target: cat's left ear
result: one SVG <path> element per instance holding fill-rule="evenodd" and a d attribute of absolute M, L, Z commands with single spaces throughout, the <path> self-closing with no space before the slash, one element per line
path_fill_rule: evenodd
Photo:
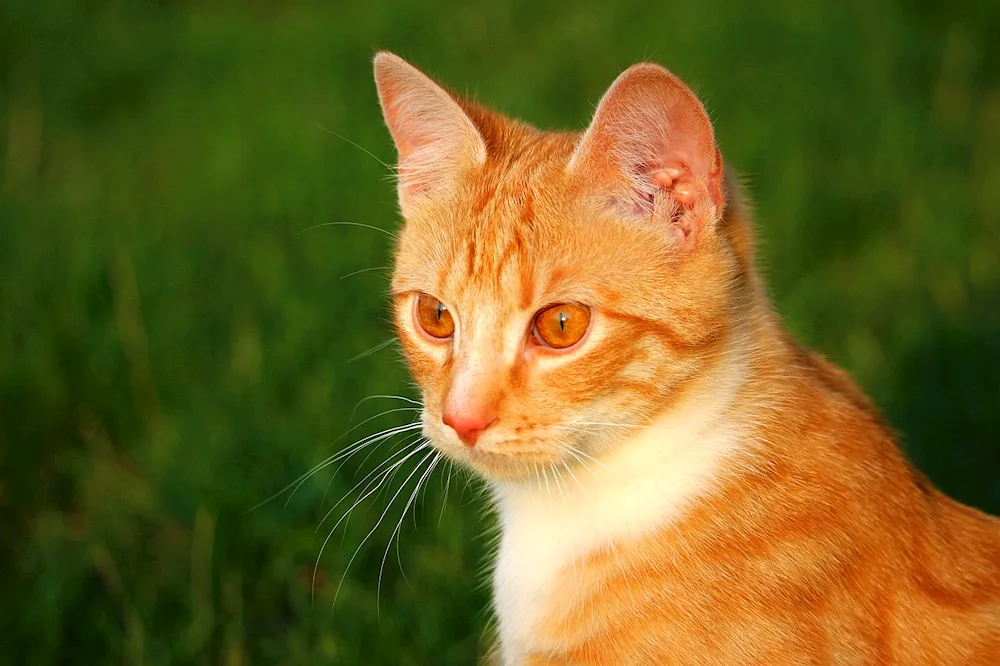
<path fill-rule="evenodd" d="M 567 168 L 582 181 L 583 186 L 611 201 L 620 214 L 642 218 L 662 213 L 670 215 L 671 233 L 685 245 L 691 245 L 704 227 L 715 223 L 721 215 L 723 206 L 723 167 L 721 155 L 716 146 L 711 121 L 697 97 L 681 80 L 658 64 L 642 63 L 629 68 L 618 77 L 600 101 L 592 122 L 577 146 Z"/>
<path fill-rule="evenodd" d="M 423 199 L 445 194 L 464 171 L 482 165 L 486 158 L 486 147 L 481 135 L 472 121 L 451 95 L 421 71 L 392 53 L 380 52 L 374 58 L 374 77 L 383 114 L 398 151 L 398 187 L 400 203 L 404 216 L 410 207 Z"/>

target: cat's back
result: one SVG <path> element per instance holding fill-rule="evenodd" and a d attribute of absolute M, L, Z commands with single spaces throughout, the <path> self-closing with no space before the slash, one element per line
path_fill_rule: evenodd
<path fill-rule="evenodd" d="M 915 657 L 922 657 L 929 663 L 1000 664 L 1000 519 L 964 505 L 943 494 L 921 478 L 920 491 L 926 498 L 926 515 L 920 526 L 911 533 L 912 542 L 907 575 L 899 595 L 896 632 Z M 937 640 L 920 640 L 918 636 L 938 636 Z"/>
<path fill-rule="evenodd" d="M 777 443 L 781 462 L 771 468 L 763 493 L 754 488 L 756 509 L 749 514 L 770 515 L 758 523 L 746 518 L 742 532 L 772 531 L 770 551 L 787 550 L 786 560 L 809 564 L 783 565 L 791 581 L 795 571 L 805 576 L 797 582 L 818 590 L 816 606 L 809 613 L 822 628 L 814 645 L 826 645 L 812 663 L 1000 664 L 1000 520 L 946 496 L 909 462 L 896 438 L 871 401 L 842 369 L 786 340 L 800 375 L 791 402 L 783 405 L 787 421 L 762 436 Z M 764 599 L 782 596 L 781 586 L 758 586 Z M 772 573 L 783 569 L 771 561 L 766 566 Z M 791 657 L 787 663 L 803 663 Z"/>

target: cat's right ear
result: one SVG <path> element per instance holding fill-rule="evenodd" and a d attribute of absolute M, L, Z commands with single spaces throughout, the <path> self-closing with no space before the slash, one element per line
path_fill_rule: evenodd
<path fill-rule="evenodd" d="M 477 128 L 452 96 L 427 76 L 398 56 L 388 52 L 379 52 L 374 59 L 374 77 L 385 121 L 396 145 L 398 156 L 397 176 L 400 204 L 403 214 L 424 199 L 445 194 L 464 171 L 482 165 L 487 157 L 485 144 Z"/>

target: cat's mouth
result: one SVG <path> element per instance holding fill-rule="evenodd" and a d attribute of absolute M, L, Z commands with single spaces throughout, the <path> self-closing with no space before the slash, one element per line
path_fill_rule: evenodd
<path fill-rule="evenodd" d="M 549 470 L 571 465 L 576 461 L 572 453 L 576 449 L 576 443 L 565 442 L 565 437 L 551 438 L 539 433 L 521 434 L 514 436 L 491 432 L 473 446 L 465 445 L 444 429 L 425 426 L 425 433 L 434 446 L 450 458 L 464 465 L 481 476 L 495 481 L 518 481 L 542 476 Z"/>

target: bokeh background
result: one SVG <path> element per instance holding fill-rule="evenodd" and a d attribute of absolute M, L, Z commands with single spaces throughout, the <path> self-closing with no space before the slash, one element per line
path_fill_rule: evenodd
<path fill-rule="evenodd" d="M 350 488 L 407 438 L 402 437 L 319 473 L 295 492 L 250 510 L 357 437 L 409 421 L 408 402 L 382 398 L 357 403 L 370 395 L 415 396 L 385 320 L 390 237 L 372 229 L 321 223 L 345 221 L 391 230 L 399 223 L 387 168 L 394 156 L 369 76 L 375 48 L 394 49 L 451 86 L 545 127 L 584 128 L 601 93 L 622 68 L 645 57 L 660 61 L 692 83 L 710 107 L 725 156 L 748 176 L 758 209 L 762 256 L 777 305 L 796 335 L 850 370 L 901 432 L 911 457 L 946 491 L 976 506 L 1000 512 L 1000 5 L 993 0 L 807 3 L 796 0 L 698 2 L 369 2 L 64 0 L 4 0 L 0 5 L 0 603 L 0 662 L 29 666 L 64 664 L 473 664 L 488 618 L 480 565 L 489 550 L 489 528 L 475 482 L 454 478 L 445 500 L 445 477 L 436 472 L 387 557 L 377 594 L 381 565 L 408 489 L 347 566 L 393 495 L 373 496 L 339 527 L 314 568 L 327 531 L 357 496 Z"/>

